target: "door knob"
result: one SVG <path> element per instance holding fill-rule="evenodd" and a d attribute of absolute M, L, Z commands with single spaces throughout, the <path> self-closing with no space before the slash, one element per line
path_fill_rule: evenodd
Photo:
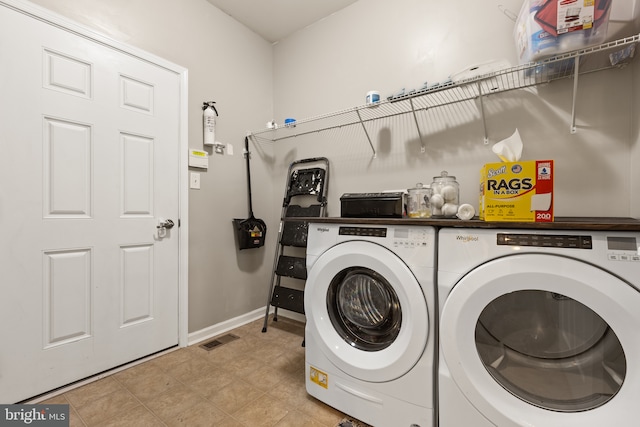
<path fill-rule="evenodd" d="M 168 219 L 163 221 L 161 219 L 157 227 L 159 229 L 169 229 L 173 228 L 175 224 L 174 223 L 171 219 Z"/>

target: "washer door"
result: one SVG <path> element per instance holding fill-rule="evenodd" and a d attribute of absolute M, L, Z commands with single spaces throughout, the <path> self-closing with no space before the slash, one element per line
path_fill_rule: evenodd
<path fill-rule="evenodd" d="M 351 241 L 339 244 L 322 253 L 309 271 L 305 289 L 305 309 L 307 321 L 307 333 L 312 334 L 325 356 L 338 368 L 350 376 L 362 380 L 376 382 L 390 381 L 407 373 L 418 361 L 425 349 L 429 333 L 429 322 L 426 300 L 418 280 L 404 262 L 390 250 L 375 243 L 362 241 Z"/>
<path fill-rule="evenodd" d="M 483 415 L 496 425 L 505 426 L 543 425 L 547 427 L 625 424 L 636 417 L 637 397 L 640 392 L 640 346 L 636 331 L 640 323 L 640 293 L 627 283 L 603 270 L 575 259 L 558 256 L 537 254 L 520 254 L 493 260 L 469 272 L 459 280 L 447 298 L 441 313 L 441 350 L 452 377 L 462 392 Z"/>

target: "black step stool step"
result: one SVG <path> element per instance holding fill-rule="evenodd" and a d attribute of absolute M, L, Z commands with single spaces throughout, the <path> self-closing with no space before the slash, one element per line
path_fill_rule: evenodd
<path fill-rule="evenodd" d="M 278 260 L 276 271 L 276 275 L 299 279 L 306 280 L 307 276 L 306 263 L 306 259 L 304 258 L 281 255 Z"/>
<path fill-rule="evenodd" d="M 274 307 L 280 308 L 303 314 L 304 314 L 304 291 L 280 286 L 275 286 L 273 293 L 271 303 Z"/>

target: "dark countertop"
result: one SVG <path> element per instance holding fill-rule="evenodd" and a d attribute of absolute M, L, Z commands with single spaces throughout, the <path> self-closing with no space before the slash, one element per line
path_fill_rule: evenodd
<path fill-rule="evenodd" d="M 353 218 L 331 217 L 291 217 L 284 220 L 298 221 L 302 220 L 317 223 L 329 223 L 375 225 L 419 225 L 441 227 L 480 228 L 492 228 L 557 230 L 595 230 L 618 231 L 640 231 L 640 220 L 632 218 L 616 217 L 556 217 L 554 222 L 537 223 L 533 222 L 488 222 L 475 219 L 465 221 L 457 219 L 424 219 L 402 218 Z"/>

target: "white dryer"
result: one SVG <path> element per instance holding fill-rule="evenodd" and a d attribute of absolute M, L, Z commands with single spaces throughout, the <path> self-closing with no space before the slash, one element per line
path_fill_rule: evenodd
<path fill-rule="evenodd" d="M 309 394 L 344 413 L 377 427 L 430 427 L 434 426 L 435 327 L 435 229 L 427 226 L 389 226 L 312 223 L 309 227 L 307 254 L 308 275 L 305 287 L 306 343 L 306 388 Z"/>
<path fill-rule="evenodd" d="M 493 229 L 442 229 L 438 236 L 438 272 L 440 351 L 438 374 L 440 427 L 538 426 L 542 427 L 629 426 L 638 424 L 638 398 L 640 394 L 640 253 L 640 232 L 494 230 Z"/>

